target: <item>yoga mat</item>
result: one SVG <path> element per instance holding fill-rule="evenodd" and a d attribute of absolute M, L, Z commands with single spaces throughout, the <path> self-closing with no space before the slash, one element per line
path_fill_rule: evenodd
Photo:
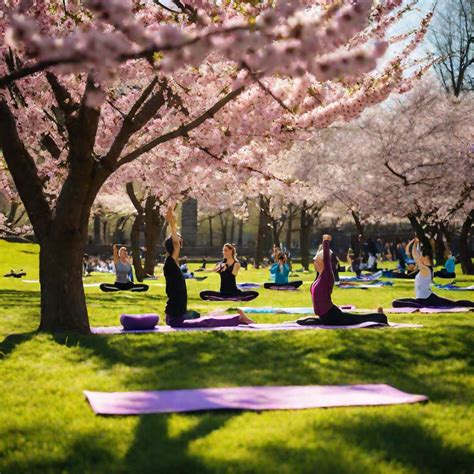
<path fill-rule="evenodd" d="M 275 284 L 275 285 L 269 288 L 267 288 L 265 289 L 276 291 L 296 291 L 300 289 L 292 286 L 280 286 Z"/>
<path fill-rule="evenodd" d="M 261 286 L 260 284 L 254 283 L 240 283 L 242 284 L 237 284 L 237 287 L 242 290 L 247 290 L 260 288 Z"/>
<path fill-rule="evenodd" d="M 376 280 L 384 275 L 383 274 L 382 270 L 377 272 L 370 275 L 361 275 L 360 277 L 354 276 L 340 276 L 340 280 L 343 281 L 349 282 L 366 281 L 371 281 Z"/>
<path fill-rule="evenodd" d="M 474 311 L 474 308 L 460 307 L 456 308 L 444 308 L 440 307 L 438 308 L 420 308 L 419 311 L 421 313 L 454 313 L 469 312 Z"/>
<path fill-rule="evenodd" d="M 268 410 L 290 410 L 316 408 L 360 406 L 374 406 L 400 404 L 408 404 L 429 401 L 427 396 L 405 393 L 387 384 L 366 384 L 362 385 L 294 386 L 275 386 L 212 388 L 180 390 L 122 392 L 103 392 L 83 391 L 95 414 L 105 415 L 134 415 L 154 413 L 166 413 L 211 410 L 249 410 L 253 411 Z"/>
<path fill-rule="evenodd" d="M 459 287 L 455 285 L 449 284 L 444 285 L 442 284 L 435 284 L 434 286 L 439 289 L 441 289 L 451 291 L 473 291 L 474 289 L 474 285 L 469 286 L 465 287 Z"/>
<path fill-rule="evenodd" d="M 240 307 L 239 309 L 243 310 L 245 313 L 254 314 L 269 314 L 273 313 L 278 314 L 304 314 L 313 315 L 315 310 L 311 307 L 286 307 L 288 308 L 278 307 L 275 308 L 271 307 Z M 355 306 L 351 305 L 344 305 L 338 307 L 342 310 L 351 310 L 355 309 Z"/>
<path fill-rule="evenodd" d="M 337 286 L 338 288 L 343 289 L 365 289 L 376 288 L 380 288 L 388 286 L 393 286 L 393 282 L 380 282 L 372 284 L 350 285 L 346 285 L 342 284 Z"/>
<path fill-rule="evenodd" d="M 305 330 L 346 329 L 353 329 L 381 327 L 386 328 L 420 328 L 424 326 L 413 324 L 391 323 L 388 325 L 384 325 L 374 322 L 367 322 L 356 325 L 344 326 L 326 326 L 322 325 L 312 326 L 304 326 L 300 325 L 295 322 L 272 324 L 259 324 L 243 325 L 227 327 L 205 328 L 173 328 L 169 326 L 158 326 L 153 329 L 147 330 L 143 330 L 125 331 L 121 326 L 101 327 L 90 327 L 93 334 L 128 334 L 153 333 L 195 332 L 219 331 L 259 332 L 260 331 L 284 331 Z"/>

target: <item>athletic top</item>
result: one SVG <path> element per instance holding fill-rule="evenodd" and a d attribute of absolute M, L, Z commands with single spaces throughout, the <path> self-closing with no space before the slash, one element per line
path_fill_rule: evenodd
<path fill-rule="evenodd" d="M 422 275 L 421 271 L 416 275 L 415 280 L 415 293 L 417 299 L 425 299 L 429 297 L 432 293 L 430 286 L 432 279 L 432 272 L 430 267 L 430 273 L 427 277 Z"/>
<path fill-rule="evenodd" d="M 324 269 L 315 280 L 311 286 L 311 292 L 314 310 L 315 314 L 319 316 L 323 316 L 334 306 L 331 299 L 331 295 L 334 284 L 334 276 L 331 263 L 330 242 L 326 239 L 323 243 L 323 253 Z"/>
<path fill-rule="evenodd" d="M 280 263 L 275 263 L 271 266 L 270 270 L 270 274 L 275 275 L 275 284 L 287 284 L 288 282 L 288 277 L 290 272 L 290 268 L 289 267 L 286 263 L 284 264 L 280 267 Z"/>
<path fill-rule="evenodd" d="M 167 255 L 164 266 L 164 274 L 166 282 L 166 292 L 168 299 L 165 309 L 166 314 L 173 317 L 182 317 L 187 311 L 187 291 L 185 279 L 180 269 L 173 258 Z"/>
<path fill-rule="evenodd" d="M 115 265 L 116 275 L 116 282 L 119 283 L 129 283 L 130 279 L 129 275 L 132 271 L 132 268 L 130 263 L 123 263 L 119 260 L 117 264 Z"/>
<path fill-rule="evenodd" d="M 228 266 L 227 265 L 227 269 L 219 272 L 221 278 L 220 293 L 226 295 L 235 295 L 241 292 L 237 287 L 235 274 L 234 276 L 232 272 L 235 264 L 235 260 L 232 265 Z"/>
<path fill-rule="evenodd" d="M 451 273 L 455 273 L 455 261 L 454 257 L 450 256 L 446 261 L 444 266 L 445 266 L 447 272 Z"/>

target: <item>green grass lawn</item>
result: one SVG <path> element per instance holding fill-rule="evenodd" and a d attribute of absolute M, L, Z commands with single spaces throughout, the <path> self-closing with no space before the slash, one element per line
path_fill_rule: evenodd
<path fill-rule="evenodd" d="M 474 314 L 392 315 L 391 321 L 422 323 L 423 329 L 349 330 L 242 333 L 230 332 L 151 334 L 105 336 L 49 335 L 35 333 L 39 319 L 39 284 L 0 277 L 0 473 L 132 473 L 262 472 L 269 473 L 472 473 L 474 469 L 474 367 Z M 112 391 L 192 388 L 252 385 L 345 384 L 350 383 L 388 383 L 404 391 L 429 395 L 430 403 L 384 407 L 320 409 L 255 413 L 235 411 L 125 417 L 101 417 L 94 415 L 82 393 L 83 389 Z M 163 281 L 161 276 L 145 294 L 103 294 L 97 287 L 86 287 L 91 326 L 117 325 L 121 312 L 156 312 L 162 315 L 165 302 Z M 352 303 L 362 308 L 388 307 L 393 298 L 413 295 L 413 282 L 396 281 L 395 287 L 369 290 L 334 290 L 336 304 Z M 38 246 L 0 242 L 0 276 L 13 268 L 27 270 L 26 280 L 38 280 Z M 310 306 L 309 284 L 305 284 L 299 292 L 260 291 L 260 297 L 248 306 Z M 205 303 L 198 298 L 199 290 L 218 288 L 218 275 L 210 275 L 205 282 L 188 281 L 189 307 L 202 312 L 230 306 L 224 303 Z M 239 275 L 239 281 L 267 281 L 267 270 L 249 270 Z M 293 319 L 288 315 L 255 315 L 256 322 L 275 322 Z M 96 274 L 85 279 L 86 284 L 114 280 L 113 276 Z M 472 293 L 437 291 L 441 296 L 472 299 Z M 459 284 L 473 284 L 474 278 L 459 277 Z M 299 274 L 308 283 L 315 274 Z"/>

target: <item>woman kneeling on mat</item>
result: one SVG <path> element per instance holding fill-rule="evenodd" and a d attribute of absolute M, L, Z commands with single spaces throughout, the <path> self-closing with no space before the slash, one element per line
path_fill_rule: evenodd
<path fill-rule="evenodd" d="M 243 291 L 238 289 L 236 283 L 236 277 L 240 268 L 240 264 L 236 259 L 236 250 L 233 244 L 226 243 L 223 248 L 223 260 L 220 262 L 210 271 L 219 273 L 221 279 L 220 292 L 208 290 L 200 292 L 200 298 L 204 300 L 221 301 L 231 300 L 242 301 L 249 301 L 254 299 L 258 296 L 258 292 L 254 291 Z"/>
<path fill-rule="evenodd" d="M 165 247 L 167 254 L 164 266 L 164 274 L 166 281 L 166 292 L 168 299 L 165 309 L 166 317 L 166 323 L 172 327 L 184 327 L 186 328 L 236 326 L 240 324 L 250 324 L 254 322 L 247 317 L 243 311 L 239 310 L 237 315 L 228 315 L 216 317 L 200 317 L 199 313 L 187 310 L 187 291 L 186 282 L 178 263 L 182 240 L 177 231 L 176 219 L 172 207 L 169 207 L 166 218 L 171 230 L 171 236 L 165 240 Z"/>
<path fill-rule="evenodd" d="M 322 244 L 323 248 L 322 252 L 318 252 L 314 259 L 314 266 L 319 275 L 311 286 L 311 294 L 315 313 L 319 318 L 310 317 L 296 321 L 303 325 L 313 325 L 320 324 L 334 326 L 338 326 L 355 325 L 366 322 L 374 322 L 384 324 L 388 323 L 387 318 L 380 307 L 379 312 L 370 314 L 356 314 L 344 312 L 332 303 L 331 296 L 332 290 L 334 286 L 334 276 L 331 261 L 330 245 L 331 235 L 324 235 Z"/>
<path fill-rule="evenodd" d="M 150 288 L 145 284 L 135 284 L 133 281 L 133 277 L 132 266 L 129 261 L 127 248 L 121 246 L 119 250 L 117 243 L 113 245 L 113 257 L 116 276 L 116 280 L 114 284 L 104 283 L 100 284 L 100 289 L 105 292 L 114 292 L 124 290 L 128 290 L 136 292 L 145 292 Z"/>
<path fill-rule="evenodd" d="M 415 292 L 416 298 L 403 298 L 392 301 L 392 307 L 413 307 L 417 308 L 430 307 L 442 308 L 465 307 L 474 307 L 474 302 L 463 300 L 454 301 L 443 298 L 433 293 L 430 286 L 433 279 L 432 250 L 430 246 L 420 244 L 419 239 L 415 237 L 407 246 L 407 250 L 411 252 L 416 263 L 419 269 L 419 273 L 415 276 Z"/>
<path fill-rule="evenodd" d="M 271 282 L 264 283 L 264 288 L 269 289 L 297 289 L 302 285 L 303 281 L 295 281 L 289 282 L 288 277 L 289 277 L 290 269 L 289 265 L 286 263 L 287 259 L 286 254 L 280 253 L 277 257 L 277 262 L 273 264 L 270 268 L 270 273 L 275 276 L 275 283 Z"/>

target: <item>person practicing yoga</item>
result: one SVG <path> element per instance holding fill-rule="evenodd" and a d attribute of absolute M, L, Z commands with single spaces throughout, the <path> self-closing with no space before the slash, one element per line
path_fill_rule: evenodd
<path fill-rule="evenodd" d="M 236 250 L 235 246 L 227 242 L 223 247 L 223 260 L 215 265 L 210 271 L 219 273 L 221 279 L 220 292 L 210 290 L 202 291 L 200 294 L 201 299 L 205 300 L 222 301 L 230 300 L 241 301 L 249 301 L 254 299 L 260 294 L 255 291 L 243 291 L 238 289 L 236 282 L 236 277 L 240 268 L 240 264 L 236 258 Z"/>
<path fill-rule="evenodd" d="M 444 267 L 440 270 L 436 271 L 434 274 L 435 277 L 442 278 L 450 279 L 456 277 L 455 268 L 456 261 L 454 255 L 450 254 L 445 262 Z"/>
<path fill-rule="evenodd" d="M 331 235 L 323 235 L 323 250 L 318 252 L 314 258 L 314 269 L 320 274 L 311 285 L 311 293 L 315 315 L 319 316 L 319 318 L 311 317 L 298 320 L 298 324 L 305 325 L 315 325 L 320 324 L 332 326 L 338 326 L 355 325 L 366 322 L 375 322 L 381 324 L 388 324 L 387 318 L 380 307 L 377 313 L 367 314 L 356 314 L 344 312 L 334 304 L 331 299 L 331 295 L 334 285 L 334 276 L 332 268 L 330 248 Z"/>
<path fill-rule="evenodd" d="M 166 292 L 168 299 L 165 309 L 166 319 L 166 324 L 172 327 L 190 328 L 207 327 L 237 326 L 240 324 L 250 324 L 254 322 L 247 317 L 243 311 L 239 310 L 237 315 L 229 315 L 200 317 L 199 313 L 187 310 L 187 291 L 186 282 L 182 272 L 179 266 L 179 256 L 182 243 L 181 237 L 177 230 L 176 218 L 172 206 L 167 211 L 166 218 L 171 230 L 171 235 L 166 239 L 164 244 L 167 255 L 164 265 L 164 274 L 166 282 Z"/>
<path fill-rule="evenodd" d="M 463 300 L 454 301 L 443 298 L 433 293 L 430 286 L 433 279 L 433 266 L 432 249 L 430 245 L 424 244 L 420 244 L 419 238 L 415 238 L 407 244 L 407 253 L 411 253 L 419 269 L 419 273 L 415 276 L 415 292 L 416 298 L 403 298 L 392 301 L 392 306 L 396 308 L 402 307 L 429 308 L 431 307 L 442 308 L 465 307 L 474 308 L 474 302 Z"/>
<path fill-rule="evenodd" d="M 113 258 L 116 275 L 116 280 L 114 284 L 104 283 L 100 284 L 100 289 L 105 292 L 115 292 L 125 290 L 129 290 L 135 292 L 144 292 L 148 290 L 149 286 L 145 284 L 135 284 L 133 281 L 133 275 L 132 266 L 129 261 L 128 252 L 125 246 L 119 248 L 117 244 L 113 244 Z"/>
<path fill-rule="evenodd" d="M 270 268 L 270 272 L 275 278 L 275 282 L 270 282 L 264 283 L 264 288 L 269 289 L 297 289 L 303 284 L 302 280 L 289 282 L 288 277 L 289 277 L 290 269 L 289 265 L 287 263 L 287 257 L 284 253 L 280 253 L 276 258 L 277 261 Z"/>

